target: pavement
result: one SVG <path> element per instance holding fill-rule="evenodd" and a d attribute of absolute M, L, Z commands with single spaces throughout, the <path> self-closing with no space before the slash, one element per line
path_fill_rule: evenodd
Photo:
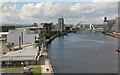
<path fill-rule="evenodd" d="M 46 63 L 43 65 L 41 65 L 41 69 L 42 75 L 47 75 L 45 74 L 50 75 L 54 75 L 54 73 L 52 67 L 50 63 L 50 61 L 48 57 L 48 53 L 46 52 L 43 53 L 43 54 L 45 58 L 44 60 L 46 60 L 44 62 Z"/>
<path fill-rule="evenodd" d="M 18 74 L 22 74 L 22 68 L 17 68 L 19 69 L 0 69 L 0 73 L 4 73 L 11 74 L 11 73 Z"/>

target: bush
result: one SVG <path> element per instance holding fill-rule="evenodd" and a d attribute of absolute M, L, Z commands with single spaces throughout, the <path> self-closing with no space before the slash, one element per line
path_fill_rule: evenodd
<path fill-rule="evenodd" d="M 56 36 L 54 35 L 61 33 L 57 31 L 51 31 L 53 32 L 47 33 L 44 35 L 46 39 L 50 39 L 50 37 Z"/>
<path fill-rule="evenodd" d="M 51 36 L 52 35 L 47 33 L 44 35 L 46 39 L 50 39 Z"/>
<path fill-rule="evenodd" d="M 16 51 L 21 49 L 23 48 L 17 48 L 13 49 L 13 51 Z"/>

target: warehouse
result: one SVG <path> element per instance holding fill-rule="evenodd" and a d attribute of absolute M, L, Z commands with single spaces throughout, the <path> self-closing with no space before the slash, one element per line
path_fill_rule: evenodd
<path fill-rule="evenodd" d="M 36 48 L 26 48 L 19 50 L 20 51 L 11 52 L 2 56 L 0 59 L 0 62 L 1 66 L 18 66 L 31 65 L 37 65 L 38 60 L 39 62 L 38 53 L 38 49 Z"/>
<path fill-rule="evenodd" d="M 9 30 L 9 32 L 7 37 L 7 41 L 8 43 L 12 43 L 15 45 L 13 46 L 18 46 L 22 45 L 31 44 L 35 43 L 36 38 L 39 37 L 40 32 L 42 31 L 43 27 L 42 26 L 40 27 L 29 27 L 17 28 L 13 30 Z"/>

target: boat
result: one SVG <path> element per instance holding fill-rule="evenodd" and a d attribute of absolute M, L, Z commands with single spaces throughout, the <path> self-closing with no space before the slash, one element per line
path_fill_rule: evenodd
<path fill-rule="evenodd" d="M 120 49 L 116 50 L 116 51 L 120 52 Z"/>

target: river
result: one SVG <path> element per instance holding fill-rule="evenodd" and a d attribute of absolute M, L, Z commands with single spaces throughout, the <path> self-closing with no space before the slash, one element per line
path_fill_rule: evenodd
<path fill-rule="evenodd" d="M 51 59 L 55 74 L 56 73 L 118 73 L 118 52 L 112 50 L 116 50 L 118 47 L 118 39 L 115 38 L 110 36 L 99 33 L 95 33 L 88 31 L 79 31 L 75 33 L 70 33 L 66 36 L 62 37 L 58 37 L 53 40 L 48 46 L 48 51 L 50 58 Z"/>

